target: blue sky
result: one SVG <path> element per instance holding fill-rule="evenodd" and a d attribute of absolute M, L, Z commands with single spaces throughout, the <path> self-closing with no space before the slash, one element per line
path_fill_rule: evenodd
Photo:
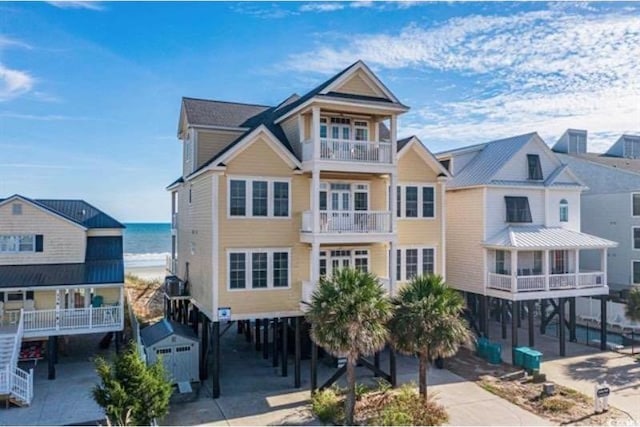
<path fill-rule="evenodd" d="M 357 59 L 363 59 L 411 111 L 400 120 L 400 137 L 416 133 L 433 152 L 536 130 L 551 145 L 567 127 L 589 130 L 590 151 L 603 152 L 623 132 L 640 134 L 640 3 L 451 3 L 388 2 L 184 3 L 56 2 L 52 3 L 0 3 L 0 197 L 15 193 L 42 198 L 83 198 L 124 221 L 168 221 L 169 197 L 163 188 L 180 174 L 180 144 L 175 137 L 181 96 L 275 105 L 292 93 L 303 93 Z"/>

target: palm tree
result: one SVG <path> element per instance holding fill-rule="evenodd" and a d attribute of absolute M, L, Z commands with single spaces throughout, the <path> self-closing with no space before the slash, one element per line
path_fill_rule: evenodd
<path fill-rule="evenodd" d="M 461 344 L 469 341 L 471 336 L 468 326 L 461 316 L 464 306 L 463 297 L 455 290 L 448 287 L 440 275 L 428 275 L 414 277 L 407 285 L 401 288 L 397 296 L 393 299 L 394 315 L 389 324 L 391 342 L 395 349 L 401 353 L 409 355 L 419 354 L 419 394 L 426 399 L 427 395 L 427 362 L 432 358 L 453 356 L 458 350 Z"/>
<path fill-rule="evenodd" d="M 334 272 L 330 278 L 321 278 L 317 287 L 312 296 L 306 316 L 311 325 L 310 335 L 312 340 L 331 354 L 337 357 L 346 355 L 347 391 L 345 406 L 346 425 L 352 425 L 355 406 L 355 370 L 358 359 L 362 356 L 368 356 L 381 350 L 386 344 L 388 337 L 387 323 L 391 316 L 391 304 L 377 278 L 372 274 L 349 268 L 345 268 Z"/>
<path fill-rule="evenodd" d="M 628 299 L 626 306 L 626 317 L 633 321 L 640 321 L 640 288 L 635 288 L 630 291 Z"/>

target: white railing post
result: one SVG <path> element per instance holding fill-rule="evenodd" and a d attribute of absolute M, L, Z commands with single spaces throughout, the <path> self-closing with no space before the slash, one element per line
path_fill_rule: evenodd
<path fill-rule="evenodd" d="M 550 271 L 549 265 L 550 263 L 549 254 L 549 250 L 545 250 L 543 256 L 543 272 L 545 279 L 545 291 L 549 291 L 550 287 L 550 283 L 549 285 L 550 279 L 549 280 Z"/>
<path fill-rule="evenodd" d="M 513 292 L 517 292 L 518 290 L 517 286 L 518 282 L 517 281 L 518 259 L 518 253 L 516 250 L 512 250 L 511 253 L 511 291 Z"/>
<path fill-rule="evenodd" d="M 575 288 L 579 288 L 580 286 L 580 250 L 575 248 Z"/>
<path fill-rule="evenodd" d="M 92 329 L 93 324 L 92 320 L 93 316 L 93 308 L 91 303 L 89 306 L 89 329 Z"/>

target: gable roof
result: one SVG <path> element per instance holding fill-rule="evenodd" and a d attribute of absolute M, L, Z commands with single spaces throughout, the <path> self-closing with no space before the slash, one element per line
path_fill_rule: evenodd
<path fill-rule="evenodd" d="M 506 163 L 518 152 L 535 137 L 538 137 L 536 132 L 526 134 L 475 145 L 445 152 L 438 153 L 438 157 L 446 155 L 460 153 L 473 150 L 480 151 L 467 165 L 448 182 L 448 188 L 456 188 L 490 184 L 493 178 Z"/>
<path fill-rule="evenodd" d="M 269 106 L 203 99 L 182 97 L 182 105 L 189 124 L 197 126 L 209 126 L 232 127 L 240 128 L 249 127 L 248 122 L 257 115 L 273 107 Z"/>
<path fill-rule="evenodd" d="M 568 165 L 571 169 L 588 187 L 584 194 L 602 194 L 621 193 L 635 191 L 640 191 L 640 173 L 639 173 L 594 161 L 590 157 L 561 154 L 556 154 L 562 162 Z"/>
<path fill-rule="evenodd" d="M 413 135 L 414 136 L 407 137 L 397 141 L 397 151 L 400 157 L 404 152 L 405 147 L 409 149 L 410 146 L 414 145 L 420 149 L 425 156 L 425 160 L 430 163 L 433 169 L 439 172 L 439 176 L 450 178 L 451 176 L 449 172 L 440 162 L 433 154 L 422 142 L 417 136 Z"/>
<path fill-rule="evenodd" d="M 36 199 L 30 199 L 20 195 L 16 194 L 4 199 L 0 199 L 0 205 L 14 199 L 20 199 L 50 212 L 76 224 L 89 229 L 96 228 L 125 228 L 125 226 L 110 216 L 83 200 Z"/>
<path fill-rule="evenodd" d="M 196 333 L 191 328 L 174 321 L 164 318 L 156 323 L 141 329 L 140 334 L 143 342 L 146 347 L 153 345 L 174 334 L 187 338 L 194 341 L 198 340 Z"/>

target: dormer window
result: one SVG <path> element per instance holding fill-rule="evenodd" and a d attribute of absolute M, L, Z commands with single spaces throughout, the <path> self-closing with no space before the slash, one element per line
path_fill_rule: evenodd
<path fill-rule="evenodd" d="M 529 205 L 527 197 L 515 197 L 505 196 L 506 210 L 506 222 L 513 223 L 531 223 L 532 219 Z"/>
<path fill-rule="evenodd" d="M 528 166 L 528 180 L 543 180 L 543 175 L 539 155 L 533 154 L 527 154 Z"/>
<path fill-rule="evenodd" d="M 624 157 L 629 158 L 634 158 L 632 159 L 640 158 L 640 138 L 628 136 L 624 136 Z"/>
<path fill-rule="evenodd" d="M 567 200 L 565 199 L 560 200 L 559 217 L 560 222 L 568 222 L 569 220 L 569 205 Z"/>
<path fill-rule="evenodd" d="M 568 148 L 567 153 L 586 153 L 586 133 L 570 131 L 569 133 Z"/>

